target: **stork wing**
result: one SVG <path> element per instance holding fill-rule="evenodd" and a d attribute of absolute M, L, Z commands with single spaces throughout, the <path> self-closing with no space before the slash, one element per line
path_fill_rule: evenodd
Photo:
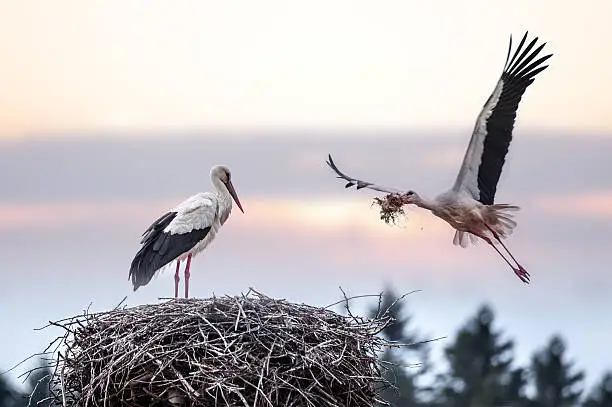
<path fill-rule="evenodd" d="M 204 229 L 213 225 L 214 220 L 218 213 L 218 202 L 215 194 L 207 192 L 197 194 L 187 199 L 178 205 L 174 209 L 178 214 L 168 225 L 165 230 L 171 233 L 176 234 L 188 233 L 196 229 Z"/>
<path fill-rule="evenodd" d="M 548 65 L 541 65 L 553 55 L 547 55 L 533 61 L 543 48 L 545 43 L 532 50 L 539 37 L 534 38 L 520 54 L 527 38 L 527 31 L 511 59 L 512 39 L 511 35 L 507 57 L 502 74 L 493 92 L 486 102 L 477 119 L 474 130 L 453 190 L 467 192 L 475 199 L 486 205 L 493 204 L 498 183 L 512 137 L 512 133 L 519 103 L 527 87 L 533 83 L 536 75 L 546 69 Z"/>
<path fill-rule="evenodd" d="M 345 188 L 349 188 L 356 185 L 356 189 L 358 190 L 363 188 L 367 188 L 381 192 L 403 194 L 404 192 L 396 189 L 377 185 L 373 183 L 365 181 L 350 177 L 341 172 L 337 167 L 334 162 L 330 154 L 329 153 L 327 164 L 335 171 L 338 176 L 337 177 L 345 180 L 349 182 L 345 186 Z"/>
<path fill-rule="evenodd" d="M 151 224 L 145 231 L 142 235 L 141 244 L 143 244 L 150 240 L 152 237 L 167 227 L 170 222 L 177 216 L 177 212 L 173 211 L 169 211 L 163 215 Z"/>
<path fill-rule="evenodd" d="M 184 201 L 155 221 L 144 233 L 141 242 L 142 246 L 135 256 L 131 264 L 128 278 L 132 278 L 132 283 L 135 291 L 140 286 L 147 284 L 158 270 L 190 250 L 207 236 L 211 229 L 218 212 L 218 203 L 215 195 L 210 193 L 201 193 L 193 196 Z"/>

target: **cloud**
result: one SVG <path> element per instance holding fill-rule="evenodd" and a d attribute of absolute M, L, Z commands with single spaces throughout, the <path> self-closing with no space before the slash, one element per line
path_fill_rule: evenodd
<path fill-rule="evenodd" d="M 248 226 L 258 229 L 267 229 L 271 231 L 293 225 L 298 229 L 307 230 L 330 230 L 351 227 L 379 232 L 387 230 L 376 217 L 367 216 L 367 205 L 354 199 L 326 199 L 300 200 L 288 198 L 284 199 L 264 197 L 246 196 L 242 200 L 249 203 L 244 205 L 248 212 Z M 171 208 L 180 201 L 176 200 L 151 201 L 79 202 L 62 202 L 43 204 L 0 204 L 0 228 L 6 231 L 17 229 L 35 229 L 41 227 L 61 227 L 98 221 L 109 221 L 113 223 L 123 223 L 146 217 L 142 214 L 160 213 Z M 234 210 L 234 216 L 241 213 Z"/>
<path fill-rule="evenodd" d="M 376 192 L 347 190 L 324 163 L 328 151 L 333 152 L 337 162 L 347 173 L 399 188 L 413 188 L 425 195 L 432 197 L 450 187 L 456 175 L 455 158 L 459 163 L 466 138 L 433 133 L 421 138 L 410 134 L 376 137 L 309 134 L 287 138 L 276 135 L 257 134 L 256 138 L 224 136 L 212 133 L 200 137 L 183 135 L 149 140 L 118 138 L 0 141 L 0 234 L 18 234 L 21 230 L 35 237 L 43 230 L 63 232 L 76 229 L 108 230 L 106 240 L 125 232 L 125 242 L 130 248 L 145 227 L 161 213 L 197 191 L 209 190 L 208 170 L 213 163 L 226 163 L 232 168 L 235 184 L 247 213 L 235 213 L 228 232 L 243 246 L 251 247 L 250 239 L 267 241 L 272 246 L 279 244 L 278 236 L 286 236 L 286 251 L 297 255 L 305 247 L 313 247 L 338 264 L 413 262 L 427 263 L 427 253 L 445 250 L 453 256 L 435 256 L 431 263 L 448 265 L 455 261 L 465 265 L 490 249 L 486 248 L 457 249 L 452 244 L 452 231 L 449 226 L 425 211 L 410 208 L 407 221 L 399 227 L 384 226 L 371 202 Z M 609 219 L 608 173 L 611 138 L 584 139 L 522 134 L 516 140 L 502 175 L 496 200 L 520 205 L 522 209 L 517 218 L 519 225 L 509 243 L 520 255 L 550 259 L 575 253 L 592 253 L 607 244 Z M 568 154 L 573 158 L 573 165 L 567 165 Z"/>
<path fill-rule="evenodd" d="M 418 162 L 423 168 L 430 169 L 434 168 L 437 169 L 442 169 L 451 171 L 454 170 L 458 173 L 466 151 L 467 145 L 466 142 L 466 147 L 455 147 L 441 148 L 438 150 L 430 152 L 419 157 Z"/>
<path fill-rule="evenodd" d="M 25 245 L 32 247 L 31 237 L 46 231 L 69 234 L 76 230 L 93 230 L 92 240 L 103 231 L 108 241 L 123 233 L 127 247 L 136 247 L 138 235 L 161 213 L 197 191 L 209 190 L 208 171 L 212 163 L 227 163 L 233 171 L 235 184 L 247 214 L 234 213 L 227 231 L 241 248 L 253 248 L 253 256 L 269 256 L 255 241 L 274 247 L 282 244 L 286 252 L 299 257 L 305 247 L 315 247 L 318 253 L 338 265 L 416 263 L 441 269 L 454 263 L 469 265 L 478 257 L 497 266 L 496 255 L 483 245 L 463 250 L 452 246 L 452 231 L 449 226 L 425 211 L 410 208 L 405 224 L 393 227 L 383 224 L 371 202 L 375 192 L 346 190 L 324 163 L 328 151 L 334 152 L 338 165 L 350 174 L 401 188 L 413 188 L 430 197 L 450 187 L 456 175 L 455 158 L 459 159 L 466 139 L 433 133 L 423 138 L 397 135 L 373 138 L 362 135 L 327 137 L 308 134 L 291 138 L 258 134 L 257 138 L 237 138 L 208 134 L 201 138 L 183 136 L 151 139 L 109 138 L 0 142 L 0 235 L 20 236 L 23 231 Z M 593 253 L 608 243 L 607 194 L 610 139 L 578 139 L 523 135 L 513 148 L 500 182 L 497 201 L 519 204 L 522 208 L 517 219 L 519 226 L 508 243 L 525 259 L 567 257 L 571 253 Z M 64 246 L 56 250 L 68 250 L 68 234 Z M 566 165 L 570 153 L 574 164 Z M 439 256 L 440 250 L 453 255 Z M 111 250 L 127 250 L 114 245 Z"/>
<path fill-rule="evenodd" d="M 599 191 L 587 193 L 560 194 L 549 196 L 543 196 L 535 199 L 534 203 L 542 212 L 562 217 L 581 218 L 597 218 L 612 219 L 612 190 L 607 191 Z"/>
<path fill-rule="evenodd" d="M 453 231 L 451 227 L 428 212 L 417 208 L 407 208 L 406 217 L 400 220 L 398 225 L 388 225 L 381 221 L 376 207 L 370 207 L 371 200 L 338 196 L 307 199 L 243 196 L 245 215 L 235 210 L 220 237 L 222 243 L 216 242 L 214 250 L 220 257 L 233 256 L 236 250 L 251 258 L 256 258 L 263 262 L 291 262 L 307 253 L 339 267 L 360 267 L 371 268 L 374 275 L 380 267 L 395 269 L 402 275 L 410 270 L 430 269 L 440 272 L 451 269 L 463 269 L 462 274 L 479 274 L 478 269 L 470 266 L 488 264 L 495 267 L 507 267 L 485 243 L 464 249 L 452 245 Z M 128 248 L 136 249 L 139 236 L 155 218 L 178 203 L 179 198 L 159 201 L 72 202 L 20 205 L 0 205 L 0 235 L 10 235 L 17 243 L 22 236 L 38 235 L 37 241 L 45 242 L 51 252 L 71 251 L 86 252 L 92 251 L 125 252 L 129 257 Z M 538 243 L 543 234 L 525 234 L 516 242 L 508 242 L 523 259 L 555 257 L 561 241 L 551 247 Z M 47 233 L 53 238 L 42 238 Z"/>
<path fill-rule="evenodd" d="M 130 219 L 142 212 L 154 207 L 170 207 L 161 202 L 156 203 L 148 202 L 120 202 L 110 203 L 88 202 L 57 202 L 59 203 L 36 204 L 0 204 L 0 231 L 7 232 L 18 230 L 60 229 L 102 220 L 109 220 L 119 223 Z"/>
<path fill-rule="evenodd" d="M 169 197 L 181 197 L 211 188 L 208 173 L 212 164 L 223 163 L 229 165 L 234 175 L 236 187 L 240 195 L 311 198 L 339 194 L 351 194 L 362 199 L 376 195 L 370 191 L 346 191 L 325 163 L 329 151 L 340 168 L 350 175 L 399 188 L 413 189 L 431 197 L 451 187 L 458 172 L 462 153 L 467 145 L 468 135 L 431 132 L 422 137 L 410 132 L 394 134 L 364 133 L 351 134 L 319 133 L 305 133 L 284 137 L 276 133 L 255 133 L 232 137 L 223 133 L 203 132 L 152 138 L 107 137 L 103 134 L 91 139 L 46 139 L 15 141 L 0 140 L 0 202 L 15 203 L 165 200 Z M 499 201 L 525 205 L 533 196 L 588 192 L 609 186 L 609 152 L 612 147 L 612 138 L 593 138 L 549 137 L 522 132 L 514 142 L 502 174 L 497 196 Z M 572 164 L 568 165 L 568 157 L 572 157 Z"/>
<path fill-rule="evenodd" d="M 386 225 L 379 218 L 377 209 L 366 199 L 332 196 L 328 198 L 302 199 L 245 196 L 243 200 L 246 213 L 234 212 L 213 247 L 214 256 L 225 258 L 241 251 L 245 257 L 267 263 L 291 263 L 307 253 L 336 267 L 347 268 L 371 268 L 370 275 L 376 275 L 376 270 L 387 267 L 393 268 L 403 264 L 415 272 L 423 267 L 440 270 L 446 267 L 468 267 L 475 253 L 452 246 L 452 232 L 449 226 L 425 211 L 416 208 L 407 210 L 407 216 L 397 225 Z M 73 202 L 21 205 L 0 205 L 0 236 L 11 236 L 12 245 L 36 235 L 36 240 L 45 246 L 35 250 L 45 259 L 44 251 L 58 261 L 69 252 L 73 252 L 72 257 L 94 252 L 121 253 L 129 257 L 129 250 L 136 250 L 140 233 L 164 211 L 175 205 L 178 200 L 159 201 Z M 439 256 L 435 254 L 442 246 L 445 251 L 455 251 L 455 256 Z M 22 256 L 21 252 L 6 253 L 4 257 L 7 262 L 13 255 Z"/>

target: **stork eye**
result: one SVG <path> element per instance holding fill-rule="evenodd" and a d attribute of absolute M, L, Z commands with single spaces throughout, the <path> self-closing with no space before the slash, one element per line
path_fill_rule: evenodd
<path fill-rule="evenodd" d="M 408 191 L 406 195 L 411 196 L 415 194 L 415 192 L 413 191 Z"/>

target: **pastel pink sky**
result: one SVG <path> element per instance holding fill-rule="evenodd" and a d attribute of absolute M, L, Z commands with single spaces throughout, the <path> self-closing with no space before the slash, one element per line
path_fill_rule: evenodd
<path fill-rule="evenodd" d="M 367 237 L 373 243 L 385 248 L 385 257 L 395 260 L 394 256 L 402 253 L 396 245 L 413 245 L 450 230 L 447 224 L 423 210 L 414 207 L 393 228 L 386 225 L 378 219 L 376 207 L 367 206 L 358 196 L 337 195 L 308 199 L 248 196 L 243 198 L 249 202 L 247 223 L 237 221 L 233 227 L 245 233 L 256 231 L 263 233 L 300 236 L 305 235 L 312 236 L 352 230 L 355 234 Z M 21 231 L 59 228 L 94 223 L 102 219 L 111 219 L 118 224 L 134 226 L 141 225 L 161 211 L 171 208 L 180 201 L 182 197 L 177 197 L 173 200 L 157 201 L 72 202 L 22 204 L 0 204 L 0 232 L 7 233 L 17 230 Z M 557 218 L 577 220 L 585 218 L 612 219 L 612 191 L 592 193 L 580 193 L 536 196 L 522 201 L 523 205 Z M 423 228 L 427 228 L 428 234 L 421 233 Z M 431 244 L 438 245 L 436 238 Z"/>
<path fill-rule="evenodd" d="M 599 131 L 612 130 L 610 86 L 606 79 L 612 69 L 612 30 L 609 25 L 612 3 L 607 0 L 592 0 L 584 4 L 569 0 L 439 1 L 390 0 L 382 3 L 362 0 L 287 2 L 280 0 L 263 0 L 255 2 L 192 0 L 174 2 L 159 0 L 108 0 L 100 3 L 74 0 L 0 2 L 0 138 L 70 131 L 76 134 L 103 129 L 248 128 L 385 128 L 470 126 L 492 89 L 503 65 L 509 34 L 520 37 L 526 29 L 548 43 L 547 49 L 554 54 L 551 68 L 541 76 L 522 103 L 520 121 L 524 126 Z"/>

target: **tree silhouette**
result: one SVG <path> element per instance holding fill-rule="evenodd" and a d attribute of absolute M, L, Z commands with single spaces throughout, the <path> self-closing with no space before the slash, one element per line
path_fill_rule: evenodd
<path fill-rule="evenodd" d="M 408 347 L 386 349 L 380 359 L 390 368 L 384 372 L 385 378 L 397 388 L 382 388 L 379 395 L 393 407 L 405 407 L 420 406 L 419 397 L 421 389 L 418 385 L 418 380 L 420 376 L 427 372 L 429 366 L 428 359 L 428 348 L 425 343 L 421 343 L 420 334 L 410 326 L 412 317 L 407 310 L 405 304 L 391 287 L 387 285 L 384 290 L 381 303 L 370 309 L 369 316 L 388 315 L 392 320 L 381 333 L 388 340 L 404 344 L 413 344 Z M 409 356 L 417 356 L 419 364 L 414 367 L 404 367 Z"/>
<path fill-rule="evenodd" d="M 38 368 L 32 372 L 28 378 L 28 386 L 29 390 L 26 396 L 26 407 L 28 404 L 28 397 L 30 401 L 29 405 L 33 407 L 35 406 L 40 407 L 47 407 L 51 406 L 51 401 L 45 399 L 49 399 L 51 395 L 49 389 L 49 384 L 52 373 L 51 369 L 45 365 L 41 362 Z"/>
<path fill-rule="evenodd" d="M 571 407 L 576 406 L 580 398 L 582 390 L 579 386 L 583 380 L 584 376 L 583 372 L 572 373 L 573 367 L 573 362 L 569 362 L 565 360 L 565 352 L 566 348 L 564 342 L 560 336 L 554 335 L 545 348 L 535 354 L 532 359 L 532 368 L 536 390 L 536 394 L 532 406 L 537 407 Z"/>
<path fill-rule="evenodd" d="M 18 392 L 16 392 L 8 381 L 4 376 L 0 376 L 0 407 L 13 407 L 20 406 L 19 401 L 19 396 Z"/>
<path fill-rule="evenodd" d="M 518 406 L 524 403 L 523 390 L 526 382 L 522 369 L 511 370 L 512 361 L 513 341 L 502 339 L 502 333 L 493 329 L 494 312 L 489 306 L 483 305 L 478 310 L 475 316 L 468 321 L 466 325 L 459 330 L 455 342 L 444 351 L 450 368 L 446 374 L 438 376 L 438 390 L 436 400 L 437 404 L 446 406 L 461 407 L 508 405 Z"/>
<path fill-rule="evenodd" d="M 591 393 L 588 397 L 583 404 L 583 407 L 612 407 L 612 371 L 605 373 L 601 381 Z"/>

